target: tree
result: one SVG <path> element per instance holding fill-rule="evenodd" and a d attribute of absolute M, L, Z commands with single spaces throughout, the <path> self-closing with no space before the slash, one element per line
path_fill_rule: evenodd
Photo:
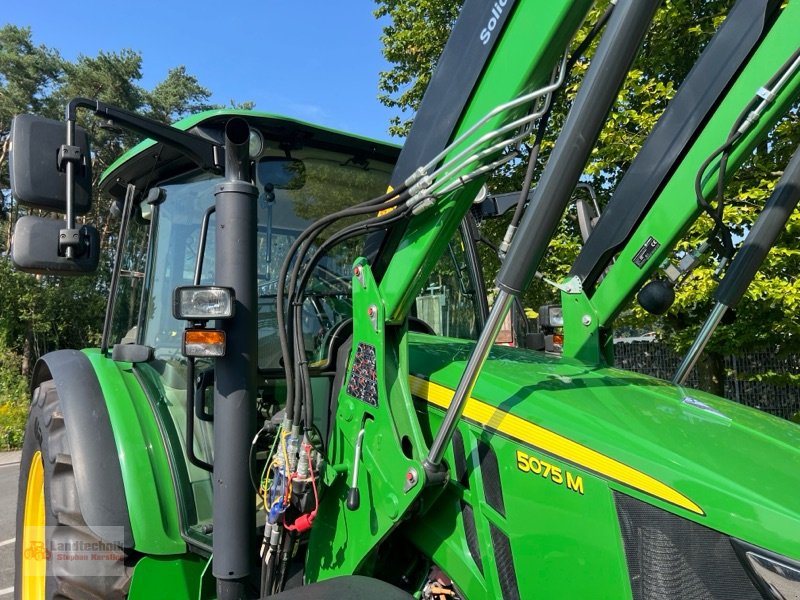
<path fill-rule="evenodd" d="M 581 178 L 597 190 L 601 205 L 605 204 L 686 74 L 735 1 L 731 0 L 666 0 L 658 11 Z M 382 38 L 385 56 L 394 66 L 379 77 L 380 101 L 401 111 L 390 123 L 391 134 L 407 135 L 412 119 L 406 116 L 416 110 L 461 3 L 455 0 L 443 2 L 400 0 L 379 0 L 376 16 L 390 19 Z M 787 233 L 773 251 L 742 304 L 736 322 L 722 327 L 711 342 L 708 355 L 719 365 L 718 356 L 756 345 L 774 345 L 779 338 L 782 350 L 800 350 L 800 324 L 796 311 L 800 296 L 796 277 L 800 247 L 796 234 L 800 221 L 795 214 Z M 752 223 L 800 138 L 797 110 L 790 113 L 727 186 L 725 219 L 738 235 L 743 235 Z M 655 329 L 678 350 L 684 350 L 710 309 L 713 267 L 706 263 L 679 290 L 675 304 L 665 318 L 656 320 L 635 306 L 622 322 Z M 566 275 L 580 248 L 573 207 L 569 208 L 540 269 L 554 280 Z M 542 145 L 537 176 L 547 159 L 596 46 L 596 41 L 576 64 L 563 89 L 556 96 L 547 135 Z M 498 193 L 520 189 L 525 159 L 491 178 L 489 188 Z M 524 296 L 525 305 L 535 307 L 546 301 L 559 301 L 556 291 L 536 281 Z M 709 235 L 713 225 L 702 217 L 687 235 L 677 251 L 694 248 Z M 486 281 L 492 281 L 500 263 L 492 251 L 483 252 Z M 578 44 L 609 2 L 603 1 L 593 9 L 572 47 Z M 505 231 L 506 221 L 488 223 L 483 231 L 496 245 Z M 719 369 L 712 378 L 721 379 Z"/>
<path fill-rule="evenodd" d="M 389 130 L 392 135 L 402 136 L 408 133 L 412 118 L 403 118 L 402 114 L 415 111 L 421 100 L 434 68 L 459 12 L 463 0 L 378 0 L 379 7 L 374 13 L 377 18 L 389 17 L 390 23 L 383 28 L 381 40 L 384 45 L 383 52 L 387 60 L 395 65 L 392 69 L 379 74 L 380 101 L 387 106 L 400 109 L 401 114 L 392 118 Z"/>
<path fill-rule="evenodd" d="M 0 151 L 0 189 L 3 195 L 0 217 L 5 219 L 0 236 L 0 302 L 4 308 L 0 316 L 0 347 L 21 355 L 20 368 L 26 375 L 38 356 L 48 351 L 64 347 L 84 347 L 97 344 L 107 297 L 109 270 L 116 241 L 116 224 L 111 221 L 108 205 L 99 198 L 97 183 L 103 171 L 125 150 L 139 140 L 135 136 L 107 127 L 105 123 L 83 111 L 79 113 L 79 123 L 89 130 L 92 144 L 94 186 L 94 205 L 86 220 L 92 223 L 103 233 L 101 270 L 97 277 L 79 278 L 61 278 L 23 274 L 13 270 L 7 258 L 11 229 L 16 215 L 33 212 L 12 202 L 9 188 L 6 143 L 14 114 L 29 112 L 52 118 L 63 118 L 64 107 L 69 99 L 78 96 L 93 98 L 165 121 L 181 118 L 192 112 L 216 107 L 208 103 L 210 92 L 181 66 L 170 70 L 165 80 L 150 90 L 140 87 L 142 56 L 128 48 L 117 52 L 101 51 L 94 57 L 80 56 L 74 62 L 63 60 L 57 51 L 34 43 L 31 29 L 7 25 L 0 29 L 0 139 L 4 150 Z"/>

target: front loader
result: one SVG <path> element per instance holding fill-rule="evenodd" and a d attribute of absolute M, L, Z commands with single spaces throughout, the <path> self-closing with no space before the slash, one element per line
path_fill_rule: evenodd
<path fill-rule="evenodd" d="M 90 209 L 91 149 L 77 116 L 84 110 L 147 138 L 108 168 L 100 185 L 120 219 L 101 347 L 48 353 L 35 366 L 19 488 L 15 593 L 20 598 L 373 598 L 663 598 L 776 599 L 800 596 L 800 430 L 796 425 L 682 385 L 724 311 L 734 306 L 800 200 L 800 154 L 791 160 L 757 224 L 735 248 L 721 213 L 721 185 L 794 105 L 800 93 L 800 1 L 741 0 L 734 5 L 621 180 L 564 281 L 551 282 L 561 293 L 563 353 L 543 352 L 529 335 L 518 348 L 494 343 L 515 300 L 539 274 L 541 262 L 658 5 L 656 0 L 617 0 L 590 29 L 589 40 L 573 48 L 572 41 L 593 5 L 589 0 L 465 2 L 403 148 L 268 114 L 230 109 L 200 113 L 170 127 L 95 100 L 78 98 L 68 104 L 65 124 L 24 114 L 13 121 L 11 166 L 13 192 L 20 205 L 65 213 L 64 220 L 28 215 L 17 221 L 11 258 L 19 269 L 43 275 L 91 273 L 100 260 L 99 235 L 75 219 Z M 718 305 L 672 383 L 613 369 L 613 322 L 635 297 L 652 312 L 667 310 L 677 279 L 673 248 L 704 212 L 715 220 L 709 243 L 721 260 Z M 553 103 L 576 60 L 598 35 L 597 49 L 544 169 L 536 180 L 531 167 L 507 235 L 491 308 L 478 257 L 475 217 L 494 215 L 484 184 L 491 171 L 520 159 L 519 146 L 533 138 L 537 148 Z"/>

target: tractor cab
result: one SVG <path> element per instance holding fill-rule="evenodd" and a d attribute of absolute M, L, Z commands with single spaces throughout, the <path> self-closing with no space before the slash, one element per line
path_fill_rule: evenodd
<path fill-rule="evenodd" d="M 175 316 L 175 289 L 213 289 L 217 281 L 215 192 L 225 175 L 201 169 L 166 145 L 147 141 L 137 146 L 111 166 L 104 175 L 102 186 L 121 214 L 128 194 L 130 217 L 120 255 L 119 290 L 113 304 L 108 345 L 123 360 L 139 349 L 144 359 L 136 365 L 156 414 L 160 416 L 162 435 L 171 456 L 176 487 L 182 508 L 182 530 L 190 542 L 211 551 L 212 501 L 214 362 L 211 354 L 187 359 L 185 332 L 194 324 Z M 277 299 L 281 265 L 292 244 L 311 222 L 386 191 L 399 147 L 341 133 L 278 117 L 233 111 L 214 111 L 186 119 L 176 126 L 220 143 L 225 124 L 233 116 L 244 116 L 250 128 L 249 153 L 257 196 L 256 268 L 257 272 L 257 416 L 258 424 L 281 423 L 286 392 L 279 338 Z M 354 260 L 367 252 L 368 233 L 331 247 L 319 257 L 305 287 L 302 310 L 302 332 L 314 398 L 314 427 L 324 440 L 331 427 L 331 402 L 337 351 L 352 333 L 352 281 Z M 477 264 L 473 239 L 459 231 L 412 307 L 411 328 L 424 333 L 474 339 L 486 306 Z M 348 225 L 346 221 L 329 229 L 317 245 Z M 250 458 L 262 464 L 266 451 Z"/>

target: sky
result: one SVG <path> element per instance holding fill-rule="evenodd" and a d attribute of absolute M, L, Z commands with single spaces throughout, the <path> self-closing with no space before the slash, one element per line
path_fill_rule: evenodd
<path fill-rule="evenodd" d="M 117 51 L 128 48 L 139 52 L 143 58 L 141 87 L 151 88 L 164 78 L 170 68 L 185 64 L 187 71 L 213 93 L 211 102 L 227 105 L 233 102 L 254 101 L 257 110 L 284 115 L 382 140 L 395 141 L 388 134 L 389 118 L 395 113 L 378 102 L 378 73 L 390 66 L 381 55 L 381 23 L 374 18 L 375 0 L 282 0 L 239 0 L 226 2 L 155 0 L 128 2 L 88 0 L 70 4 L 53 0 L 2 0 L 1 23 L 31 27 L 35 44 L 57 49 L 65 59 L 74 60 L 80 54 L 94 57 L 98 51 Z"/>

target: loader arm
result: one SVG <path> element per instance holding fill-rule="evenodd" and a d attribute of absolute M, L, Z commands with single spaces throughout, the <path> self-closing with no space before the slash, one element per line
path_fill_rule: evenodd
<path fill-rule="evenodd" d="M 798 48 L 797 28 L 800 24 L 800 3 L 793 1 L 782 8 L 771 2 L 738 2 L 683 84 L 618 186 L 603 215 L 573 266 L 570 275 L 581 278 L 583 292 L 562 295 L 565 324 L 565 354 L 596 363 L 611 361 L 609 328 L 640 287 L 658 268 L 702 212 L 695 195 L 694 181 L 701 164 L 725 141 L 740 115 L 761 102 L 758 94 L 769 88 L 770 79 L 784 68 L 787 78 L 763 111 L 730 151 L 726 172 L 729 176 L 753 151 L 800 96 L 800 69 L 790 70 Z M 712 166 L 703 182 L 704 195 L 709 198 L 717 188 L 717 172 Z"/>
<path fill-rule="evenodd" d="M 445 479 L 427 474 L 422 466 L 431 440 L 419 421 L 409 387 L 406 319 L 413 300 L 463 219 L 493 165 L 515 156 L 502 151 L 524 141 L 535 114 L 520 126 L 513 123 L 542 108 L 557 85 L 564 54 L 592 4 L 591 0 L 563 0 L 545 3 L 511 0 L 490 5 L 478 0 L 468 0 L 464 6 L 439 63 L 393 174 L 392 185 L 396 190 L 415 173 L 421 183 L 410 194 L 415 214 L 390 229 L 372 263 L 359 262 L 353 282 L 354 331 L 348 369 L 338 399 L 336 427 L 328 457 L 332 467 L 325 480 L 330 486 L 313 528 L 306 567 L 308 580 L 329 578 L 342 573 L 368 571 L 377 547 L 413 507 L 427 509 L 435 500 Z M 370 503 L 353 509 L 344 504 L 355 488 Z M 356 374 L 373 373 L 368 392 L 356 385 Z M 419 173 L 418 167 L 428 164 L 427 173 Z"/>
<path fill-rule="evenodd" d="M 513 296 L 527 287 L 554 231 L 658 2 L 620 2 L 613 14 L 535 193 L 498 278 L 501 293 L 471 354 L 438 431 L 420 422 L 409 384 L 408 331 L 404 325 L 413 300 L 475 198 L 489 171 L 515 157 L 515 147 L 530 136 L 530 129 L 565 76 L 558 68 L 571 40 L 592 4 L 581 0 L 539 3 L 521 1 L 489 6 L 477 1 L 466 2 L 433 76 L 395 170 L 391 184 L 404 201 L 388 211 L 408 210 L 406 217 L 389 227 L 371 261 L 358 262 L 353 280 L 353 336 L 328 457 L 332 465 L 325 481 L 331 488 L 321 505 L 309 547 L 306 576 L 312 581 L 350 572 L 371 572 L 382 542 L 412 510 L 423 514 L 436 504 L 449 474 L 445 454 Z M 696 69 L 698 80 L 720 70 L 714 89 L 707 91 L 694 116 L 675 134 L 668 122 L 658 147 L 673 156 L 650 195 L 634 210 L 630 196 L 618 200 L 619 210 L 633 210 L 632 234 L 607 233 L 601 224 L 589 240 L 598 239 L 603 251 L 587 250 L 586 293 L 576 288 L 564 299 L 570 355 L 598 365 L 606 359 L 604 328 L 700 213 L 690 188 L 683 193 L 669 186 L 690 177 L 712 150 L 753 95 L 796 48 L 797 1 L 781 6 L 768 0 L 756 3 L 739 2 L 718 42 L 707 51 L 712 57 Z M 794 99 L 797 77 L 787 84 L 731 154 L 730 164 L 738 164 Z M 603 270 L 589 259 L 606 260 L 620 243 L 615 235 L 627 241 L 615 266 L 595 290 L 589 275 Z M 630 261 L 655 230 L 660 244 L 641 266 Z M 726 56 L 724 68 L 714 67 L 714 53 Z M 350 500 L 369 497 L 368 508 Z"/>
<path fill-rule="evenodd" d="M 439 182 L 445 184 L 457 175 L 476 177 L 451 193 L 441 194 L 433 206 L 408 222 L 391 230 L 373 263 L 390 323 L 402 322 L 414 297 L 465 215 L 488 173 L 476 176 L 482 167 L 499 159 L 500 149 L 460 168 L 467 156 L 476 155 L 520 133 L 519 127 L 494 136 L 490 135 L 549 100 L 549 92 L 505 110 L 495 110 L 516 98 L 548 87 L 562 58 L 569 50 L 570 41 L 593 4 L 586 0 L 560 0 L 556 2 L 540 3 L 511 0 L 498 7 L 474 0 L 466 2 L 439 61 L 400 156 L 392 180 L 395 188 L 422 166 L 439 157 L 433 164 L 444 165 L 454 162 L 449 178 L 439 177 Z M 499 147 L 509 152 L 530 136 L 524 135 L 511 144 Z M 497 21 L 489 35 L 484 32 Z M 495 112 L 492 117 L 482 123 L 484 117 Z M 530 120 L 528 132 L 536 121 Z"/>

